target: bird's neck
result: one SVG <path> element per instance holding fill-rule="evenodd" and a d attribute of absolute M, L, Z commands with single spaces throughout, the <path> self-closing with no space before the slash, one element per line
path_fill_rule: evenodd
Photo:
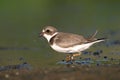
<path fill-rule="evenodd" d="M 44 36 L 47 40 L 49 42 L 51 38 L 58 34 L 58 32 L 56 32 L 52 35 L 51 35 L 44 34 Z"/>

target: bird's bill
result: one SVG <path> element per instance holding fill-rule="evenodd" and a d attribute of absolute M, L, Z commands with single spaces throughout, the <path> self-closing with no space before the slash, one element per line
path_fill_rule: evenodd
<path fill-rule="evenodd" d="M 39 35 L 39 37 L 42 37 L 44 33 L 42 31 Z"/>

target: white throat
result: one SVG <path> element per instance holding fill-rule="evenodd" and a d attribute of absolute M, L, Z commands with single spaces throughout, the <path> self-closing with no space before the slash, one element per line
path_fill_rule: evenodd
<path fill-rule="evenodd" d="M 49 35 L 45 34 L 43 35 L 47 40 L 49 42 L 51 38 L 57 34 L 59 33 L 57 32 L 56 31 L 53 35 Z"/>

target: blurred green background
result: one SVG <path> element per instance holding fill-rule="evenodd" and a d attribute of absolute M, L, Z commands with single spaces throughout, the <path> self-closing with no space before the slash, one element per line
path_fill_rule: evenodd
<path fill-rule="evenodd" d="M 59 29 L 59 31 L 71 32 L 84 35 L 84 36 L 88 36 L 93 33 L 97 30 L 99 31 L 97 37 L 101 37 L 108 36 L 106 32 L 111 30 L 115 31 L 119 31 L 120 29 L 120 1 L 118 0 L 97 0 L 99 1 L 93 0 L 0 0 L 0 37 L 1 35 L 0 42 L 0 65 L 2 65 L 15 64 L 19 62 L 19 57 L 24 57 L 26 61 L 27 61 L 34 66 L 39 67 L 47 65 L 52 65 L 63 58 L 64 58 L 62 54 L 58 54 L 50 48 L 45 39 L 41 38 L 41 39 L 38 37 L 40 32 L 44 26 L 50 25 L 54 26 Z"/>

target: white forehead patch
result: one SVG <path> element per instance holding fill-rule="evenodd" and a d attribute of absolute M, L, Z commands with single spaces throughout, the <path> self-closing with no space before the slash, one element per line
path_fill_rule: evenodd
<path fill-rule="evenodd" d="M 45 32 L 44 28 L 42 31 L 43 32 Z"/>

